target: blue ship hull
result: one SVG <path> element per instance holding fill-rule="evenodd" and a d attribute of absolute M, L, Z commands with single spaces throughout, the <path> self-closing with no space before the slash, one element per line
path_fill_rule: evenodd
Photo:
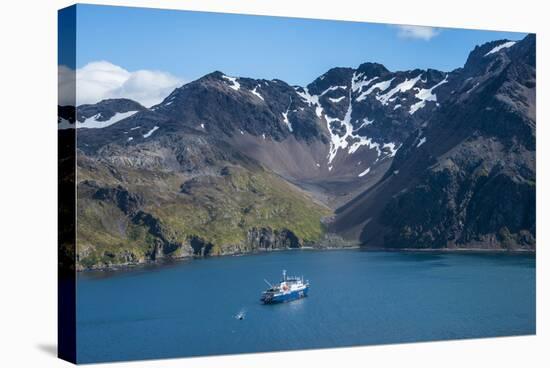
<path fill-rule="evenodd" d="M 262 297 L 261 301 L 265 304 L 270 304 L 283 303 L 299 299 L 307 296 L 310 287 L 305 287 L 307 288 L 286 293 L 279 293 L 271 295 L 267 294 Z"/>

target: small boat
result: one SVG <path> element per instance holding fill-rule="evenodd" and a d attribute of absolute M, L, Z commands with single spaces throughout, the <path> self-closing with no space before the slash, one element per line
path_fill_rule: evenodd
<path fill-rule="evenodd" d="M 307 296 L 309 289 L 309 281 L 304 281 L 303 277 L 287 276 L 286 270 L 283 270 L 281 282 L 277 285 L 273 285 L 266 280 L 263 280 L 271 287 L 262 293 L 260 301 L 267 304 L 283 303 L 302 298 Z"/>
<path fill-rule="evenodd" d="M 243 320 L 245 319 L 245 312 L 243 311 L 241 311 L 234 316 L 236 318 L 234 319 Z"/>

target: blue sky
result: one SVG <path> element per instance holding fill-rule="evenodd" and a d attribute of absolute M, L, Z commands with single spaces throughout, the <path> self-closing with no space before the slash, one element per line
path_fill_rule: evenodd
<path fill-rule="evenodd" d="M 70 69 L 60 68 L 60 80 L 67 80 L 65 89 L 70 92 L 71 73 L 76 67 L 77 103 L 95 103 L 102 99 L 121 97 L 131 98 L 147 106 L 158 103 L 176 87 L 216 70 L 232 76 L 272 79 L 277 78 L 292 84 L 305 86 L 332 67 L 341 66 L 356 67 L 364 62 L 380 62 L 392 71 L 431 68 L 448 71 L 462 66 L 471 50 L 477 45 L 496 39 L 522 39 L 526 34 L 518 33 L 454 29 L 440 29 L 368 23 L 241 15 L 170 10 L 88 5 L 78 5 L 76 15 L 77 32 L 76 62 L 69 52 L 59 52 L 60 64 L 66 64 Z M 71 12 L 67 9 L 60 17 L 60 41 L 73 42 L 67 31 L 70 27 Z M 68 92 L 67 99 L 60 97 L 60 102 L 71 103 Z"/>
<path fill-rule="evenodd" d="M 77 66 L 81 67 L 90 61 L 107 60 L 128 70 L 149 69 L 167 71 L 186 80 L 195 79 L 214 70 L 220 70 L 228 74 L 270 79 L 278 78 L 293 84 L 307 84 L 330 68 L 336 66 L 358 66 L 361 62 L 372 61 L 383 63 L 389 70 L 398 70 L 429 67 L 446 71 L 462 66 L 470 50 L 476 45 L 492 40 L 505 38 L 514 39 L 522 38 L 524 34 L 516 33 L 454 29 L 443 29 L 429 40 L 402 36 L 398 27 L 380 24 L 211 13 L 103 6 L 79 5 L 77 22 L 78 28 Z"/>

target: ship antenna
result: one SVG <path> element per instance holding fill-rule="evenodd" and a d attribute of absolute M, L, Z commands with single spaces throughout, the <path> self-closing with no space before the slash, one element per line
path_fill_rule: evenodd
<path fill-rule="evenodd" d="M 283 270 L 283 281 L 286 281 L 286 270 Z"/>

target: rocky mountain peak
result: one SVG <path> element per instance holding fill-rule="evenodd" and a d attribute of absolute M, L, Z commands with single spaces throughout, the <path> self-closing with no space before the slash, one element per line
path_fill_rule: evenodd
<path fill-rule="evenodd" d="M 471 51 L 464 66 L 464 70 L 469 74 L 482 73 L 486 72 L 488 67 L 495 62 L 495 59 L 499 60 L 506 57 L 507 53 L 514 47 L 517 42 L 505 39 L 497 40 L 478 45 Z"/>
<path fill-rule="evenodd" d="M 349 86 L 354 69 L 346 67 L 337 67 L 329 70 L 325 73 L 316 79 L 311 83 L 307 86 L 310 92 L 310 93 L 318 95 L 321 94 L 329 88 L 334 88 L 338 86 Z"/>
<path fill-rule="evenodd" d="M 522 60 L 528 65 L 535 67 L 536 65 L 536 34 L 528 34 L 525 38 L 515 44 L 514 47 L 509 50 L 510 55 L 514 58 Z"/>
<path fill-rule="evenodd" d="M 372 62 L 367 62 L 360 65 L 359 66 L 356 71 L 358 73 L 363 73 L 371 78 L 376 76 L 381 77 L 390 72 L 389 71 L 383 64 Z"/>

